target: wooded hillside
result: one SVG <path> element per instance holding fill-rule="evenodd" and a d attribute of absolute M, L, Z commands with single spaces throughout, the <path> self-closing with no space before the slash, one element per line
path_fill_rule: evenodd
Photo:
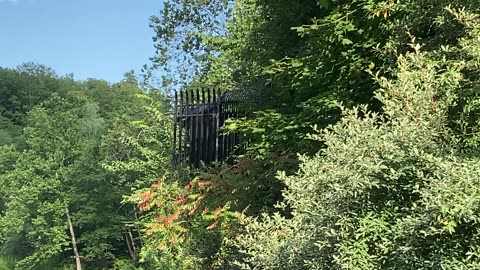
<path fill-rule="evenodd" d="M 0 269 L 45 269 L 74 266 L 86 269 L 356 269 L 480 269 L 480 225 L 480 41 L 480 2 L 472 0 L 419 0 L 391 1 L 363 0 L 221 0 L 201 1 L 166 0 L 161 11 L 151 18 L 156 54 L 144 71 L 143 77 L 162 76 L 159 90 L 139 82 L 131 72 L 120 83 L 110 84 L 100 80 L 76 81 L 69 77 L 60 77 L 47 67 L 28 63 L 16 69 L 0 69 L 0 242 L 1 250 Z M 247 116 L 227 121 L 222 132 L 239 132 L 250 141 L 246 152 L 227 161 L 198 167 L 172 166 L 172 91 L 201 87 L 235 91 L 254 88 L 259 106 Z"/>

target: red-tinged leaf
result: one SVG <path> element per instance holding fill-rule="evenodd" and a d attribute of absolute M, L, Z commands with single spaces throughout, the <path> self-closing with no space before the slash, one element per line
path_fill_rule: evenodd
<path fill-rule="evenodd" d="M 191 209 L 188 214 L 191 215 L 192 215 L 200 208 L 200 204 L 196 204 L 194 207 L 194 208 Z"/>
<path fill-rule="evenodd" d="M 207 214 L 209 211 L 209 210 L 206 206 L 205 208 L 202 212 L 202 216 Z"/>
<path fill-rule="evenodd" d="M 163 220 L 165 226 L 167 226 L 173 221 L 180 215 L 180 211 L 175 211 L 173 214 Z"/>
<path fill-rule="evenodd" d="M 150 209 L 150 203 L 152 202 L 153 198 L 154 197 L 152 192 L 148 191 L 147 192 L 141 193 L 139 197 L 140 197 L 140 201 L 137 206 L 142 211 L 146 211 Z"/>
<path fill-rule="evenodd" d="M 149 203 L 153 200 L 153 196 L 154 194 L 152 192 L 148 191 L 146 192 L 145 192 L 141 194 L 140 193 L 141 202 L 144 202 Z"/>
<path fill-rule="evenodd" d="M 218 207 L 214 213 L 213 212 L 213 217 L 216 218 L 217 218 L 220 213 L 222 212 L 223 208 L 219 207 L 219 209 Z"/>
<path fill-rule="evenodd" d="M 139 207 L 140 211 L 147 211 L 151 208 L 150 207 L 148 202 L 143 202 L 139 204 L 138 205 L 138 209 Z"/>
<path fill-rule="evenodd" d="M 187 203 L 187 198 L 185 197 L 181 197 L 183 198 L 180 198 L 174 201 L 175 206 L 176 205 L 180 205 L 185 203 L 186 201 Z"/>
<path fill-rule="evenodd" d="M 218 221 L 215 222 L 207 227 L 207 228 L 205 229 L 210 230 L 214 229 L 217 225 Z"/>
<path fill-rule="evenodd" d="M 208 186 L 211 185 L 211 181 L 198 181 L 197 184 L 200 189 L 203 189 Z"/>

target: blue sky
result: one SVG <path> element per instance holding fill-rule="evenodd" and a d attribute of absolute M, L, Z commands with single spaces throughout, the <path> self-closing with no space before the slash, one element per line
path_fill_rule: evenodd
<path fill-rule="evenodd" d="M 112 82 L 118 82 L 123 78 L 123 74 L 130 70 L 139 71 L 142 65 L 149 63 L 149 57 L 154 56 L 154 51 L 152 37 L 155 33 L 148 26 L 150 15 L 157 15 L 162 6 L 162 0 L 0 0 L 0 66 L 13 68 L 25 62 L 34 62 L 51 67 L 60 75 L 73 73 L 76 80 L 83 80 L 90 78 L 102 79 Z"/>

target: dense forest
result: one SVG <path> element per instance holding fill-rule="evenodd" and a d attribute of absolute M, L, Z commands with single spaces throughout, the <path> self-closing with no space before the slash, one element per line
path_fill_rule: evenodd
<path fill-rule="evenodd" d="M 150 18 L 155 54 L 139 76 L 129 71 L 121 82 L 112 84 L 101 80 L 76 81 L 39 64 L 27 63 L 15 69 L 0 68 L 0 270 L 7 269 L 176 269 L 260 269 L 283 270 L 330 269 L 360 270 L 381 269 L 480 269 L 480 2 L 476 0 L 187 0 L 166 0 L 160 12 Z M 250 140 L 246 152 L 219 163 L 205 164 L 199 168 L 172 165 L 172 92 L 201 87 L 237 91 L 248 88 L 260 106 L 245 117 L 228 120 L 222 131 L 240 133 Z M 148 81 L 157 76 L 161 84 L 153 87 Z"/>

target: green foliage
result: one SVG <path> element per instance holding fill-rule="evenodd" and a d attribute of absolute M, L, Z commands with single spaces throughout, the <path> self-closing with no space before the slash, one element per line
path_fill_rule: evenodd
<path fill-rule="evenodd" d="M 132 78 L 133 74 L 125 76 L 132 76 L 128 77 L 122 82 L 111 85 L 106 81 L 91 79 L 86 81 L 81 84 L 82 93 L 86 95 L 96 102 L 100 109 L 99 114 L 108 121 L 116 121 L 120 119 L 124 120 L 136 116 L 141 113 L 142 106 L 146 104 L 135 96 L 144 92 L 140 89 L 137 81 Z"/>
<path fill-rule="evenodd" d="M 463 39 L 456 51 L 463 54 L 462 61 L 455 57 L 449 59 L 447 51 L 420 52 L 420 45 L 412 44 L 412 52 L 398 58 L 395 79 L 375 78 L 381 87 L 376 96 L 384 105 L 382 114 L 370 111 L 365 107 L 343 110 L 345 116 L 336 124 L 311 135 L 312 139 L 324 141 L 327 147 L 312 157 L 301 156 L 302 162 L 297 174 L 288 176 L 282 172 L 277 176 L 285 183 L 284 200 L 278 207 L 292 209 L 292 218 L 287 218 L 278 214 L 247 219 L 244 233 L 237 236 L 231 243 L 245 254 L 246 259 L 238 262 L 239 266 L 250 269 L 476 269 L 479 265 L 478 248 L 474 239 L 479 238 L 478 215 L 479 161 L 477 153 L 478 145 L 466 152 L 464 144 L 457 144 L 456 131 L 447 127 L 449 116 L 473 84 L 472 77 L 465 77 L 465 71 L 477 72 L 472 47 L 480 48 L 476 35 Z M 454 12 L 463 24 L 474 18 L 469 13 Z M 470 35 L 476 33 L 477 25 L 471 25 L 473 29 L 467 30 Z"/>
<path fill-rule="evenodd" d="M 230 191 L 233 187 L 224 187 L 227 183 L 214 175 L 204 175 L 189 182 L 184 188 L 179 185 L 178 176 L 166 175 L 148 189 L 139 190 L 127 200 L 133 203 L 143 212 L 140 221 L 145 237 L 144 245 L 140 254 L 143 262 L 162 269 L 202 269 L 201 265 L 208 265 L 218 248 L 219 242 L 218 234 L 221 227 L 226 226 L 238 215 L 231 211 L 227 202 Z"/>
<path fill-rule="evenodd" d="M 31 63 L 26 63 L 13 70 L 9 69 L 0 69 L 0 95 L 2 98 L 0 102 L 0 111 L 3 116 L 8 118 L 15 124 L 23 124 L 26 113 L 35 106 L 49 98 L 52 93 L 59 93 L 64 91 L 66 87 L 64 87 L 68 82 L 68 78 L 60 78 L 49 68 L 44 66 Z"/>
<path fill-rule="evenodd" d="M 6 89 L 15 95 L 21 93 L 23 88 L 32 91 L 30 83 L 37 83 L 41 89 L 27 100 L 26 115 L 11 113 L 20 108 L 14 107 L 2 111 L 0 132 L 9 136 L 2 137 L 0 159 L 0 241 L 3 254 L 16 257 L 15 265 L 16 269 L 53 269 L 72 261 L 71 237 L 65 212 L 70 213 L 83 265 L 88 269 L 101 269 L 111 267 L 115 259 L 129 256 L 125 240 L 125 224 L 131 222 L 130 211 L 121 206 L 122 195 L 130 192 L 133 182 L 120 182 L 121 176 L 110 173 L 101 166 L 105 158 L 100 154 L 114 147 L 101 139 L 115 129 L 114 124 L 136 116 L 141 119 L 147 115 L 143 107 L 148 102 L 135 96 L 143 91 L 132 79 L 113 85 L 100 81 L 75 82 L 70 78 L 59 78 L 45 69 L 33 65 L 6 72 L 11 76 L 11 85 Z M 151 96 L 158 100 L 163 97 L 155 93 Z M 165 110 L 161 105 L 151 110 Z"/>
<path fill-rule="evenodd" d="M 172 116 L 167 112 L 168 104 L 163 100 L 156 100 L 146 95 L 137 95 L 137 99 L 142 100 L 137 104 L 143 104 L 142 108 L 137 116 L 126 119 L 117 120 L 114 125 L 103 138 L 101 143 L 102 165 L 120 185 L 128 186 L 133 194 L 124 193 L 125 197 L 124 202 L 126 206 L 132 206 L 131 203 L 139 204 L 141 212 L 149 209 L 153 194 L 144 191 L 144 187 L 153 185 L 157 186 L 158 177 L 171 171 L 172 163 L 171 159 L 172 139 Z M 158 243 L 156 239 L 163 236 L 150 237 L 151 234 L 145 232 L 141 237 L 143 245 L 139 254 L 142 263 L 148 266 L 164 269 L 182 269 L 180 260 L 173 260 L 171 254 L 167 253 L 161 256 L 156 253 Z M 134 223 L 130 222 L 131 228 L 147 227 L 151 219 L 157 219 L 158 213 L 154 216 L 148 215 L 142 215 Z M 174 196 L 176 189 L 176 183 L 162 185 L 161 190 L 165 191 L 165 196 Z M 127 215 L 138 217 L 137 209 L 133 208 Z M 160 189 L 156 186 L 155 190 Z"/>
<path fill-rule="evenodd" d="M 130 260 L 120 259 L 122 260 L 116 260 L 111 270 L 142 270 L 145 268 L 140 267 L 136 267 Z"/>
<path fill-rule="evenodd" d="M 157 28 L 156 45 L 160 52 L 156 61 L 161 64 L 168 62 L 165 52 L 174 47 L 178 58 L 187 54 L 190 65 L 169 65 L 165 72 L 174 78 L 185 66 L 193 68 L 182 84 L 197 85 L 213 85 L 228 89 L 252 87 L 270 76 L 274 87 L 254 90 L 255 101 L 262 105 L 252 116 L 227 122 L 225 132 L 242 132 L 250 138 L 249 153 L 241 159 L 240 164 L 253 156 L 257 159 L 247 173 L 229 174 L 229 180 L 243 182 L 227 200 L 232 210 L 241 211 L 247 201 L 259 208 L 244 214 L 252 216 L 246 229 L 236 226 L 222 231 L 223 241 L 214 248 L 218 261 L 209 267 L 272 269 L 326 269 L 347 268 L 358 269 L 393 268 L 398 259 L 398 268 L 426 268 L 430 253 L 421 249 L 441 250 L 449 238 L 436 238 L 436 232 L 417 237 L 409 222 L 424 212 L 433 211 L 417 198 L 422 184 L 443 171 L 455 171 L 455 166 L 472 169 L 478 148 L 478 78 L 475 16 L 456 12 L 457 20 L 452 20 L 452 11 L 464 6 L 471 12 L 478 13 L 480 6 L 477 1 L 387 1 L 365 0 L 343 1 L 250 1 L 229 1 L 214 12 L 209 12 L 216 1 L 167 2 L 161 18 L 152 19 L 152 25 Z M 296 169 L 295 153 L 304 154 L 298 176 L 280 177 L 281 183 L 271 179 L 271 172 L 279 169 L 287 171 L 286 176 Z M 282 196 L 276 195 L 284 186 L 284 202 L 278 214 L 272 215 L 271 200 L 262 201 L 259 195 L 281 201 Z M 184 255 L 195 235 L 203 235 L 204 230 L 195 232 L 177 247 Z M 381 253 L 383 246 L 374 247 L 381 237 L 389 240 L 392 252 Z M 312 136 L 314 126 L 322 129 L 337 122 L 324 135 Z M 179 207 L 162 207 L 152 212 L 168 210 L 166 214 L 173 215 Z M 440 256 L 454 252 L 455 247 L 445 247 Z M 437 226 L 427 216 L 424 226 Z M 201 31 L 223 26 L 222 32 Z M 407 242 L 412 244 L 411 250 L 396 250 L 405 245 L 409 249 Z M 466 248 L 461 240 L 451 243 Z M 181 213 L 177 217 L 179 222 L 186 222 Z M 262 211 L 268 214 L 254 221 Z M 474 169 L 467 173 L 470 177 L 476 173 Z M 237 258 L 238 265 L 232 265 L 233 258 Z M 396 234 L 406 237 L 397 241 Z M 410 46 L 414 36 L 416 46 Z M 308 158 L 320 149 L 320 154 Z M 168 196 L 160 192 L 156 196 Z M 352 109 L 362 104 L 361 109 Z"/>
<path fill-rule="evenodd" d="M 226 0 L 201 1 L 193 0 L 189 1 L 174 0 L 163 1 L 163 7 L 160 12 L 159 16 L 154 16 L 150 17 L 151 25 L 156 34 L 153 39 L 155 43 L 156 55 L 153 59 L 153 68 L 160 68 L 162 71 L 162 86 L 171 89 L 178 89 L 178 85 L 183 85 L 202 73 L 204 68 L 203 64 L 208 63 L 211 55 L 215 53 L 216 49 L 211 43 L 211 39 L 220 38 L 225 34 L 224 26 L 228 15 L 230 1 Z"/>
<path fill-rule="evenodd" d="M 234 265 L 229 260 L 233 253 L 238 255 L 237 250 L 231 249 L 223 243 L 223 238 L 230 238 L 238 233 L 240 212 L 250 215 L 257 215 L 270 209 L 273 204 L 279 200 L 280 187 L 274 178 L 272 169 L 265 171 L 268 166 L 275 167 L 252 159 L 245 159 L 232 166 L 225 165 L 208 169 L 204 168 L 202 172 L 193 172 L 198 175 L 189 181 L 190 174 L 181 168 L 177 168 L 175 173 L 167 172 L 148 188 L 136 190 L 134 194 L 126 198 L 127 202 L 134 203 L 140 211 L 138 225 L 142 227 L 143 245 L 140 256 L 146 267 L 156 267 L 162 269 L 234 269 Z M 283 157 L 279 157 L 277 162 L 292 162 L 287 160 L 282 161 Z"/>
<path fill-rule="evenodd" d="M 15 263 L 13 259 L 6 257 L 0 257 L 0 270 L 11 270 L 14 266 Z"/>
<path fill-rule="evenodd" d="M 171 160 L 172 138 L 173 131 L 172 117 L 167 112 L 168 104 L 163 100 L 157 101 L 144 94 L 140 94 L 135 97 L 142 101 L 142 107 L 138 114 L 129 118 L 116 121 L 113 128 L 109 130 L 102 140 L 101 147 L 102 151 L 103 167 L 108 171 L 112 172 L 120 183 L 132 186 L 142 187 L 150 185 L 161 174 L 171 168 L 172 164 Z"/>
<path fill-rule="evenodd" d="M 379 86 L 370 76 L 367 71 L 374 68 L 383 75 L 392 76 L 395 69 L 397 54 L 411 50 L 407 45 L 411 35 L 415 35 L 426 51 L 438 49 L 440 45 L 454 44 L 465 34 L 461 25 L 452 21 L 444 7 L 451 4 L 453 8 L 465 6 L 474 11 L 479 11 L 478 1 L 423 1 L 411 0 L 402 2 L 369 0 L 339 1 L 282 1 L 258 0 L 232 1 L 168 1 L 162 10 L 161 16 L 152 18 L 152 27 L 157 30 L 155 38 L 158 51 L 155 63 L 167 68 L 163 73 L 173 79 L 184 71 L 189 75 L 179 82 L 166 81 L 166 85 L 212 85 L 225 89 L 255 87 L 264 93 L 255 93 L 255 99 L 261 97 L 262 110 L 267 109 L 246 122 L 240 119 L 235 125 L 254 139 L 251 145 L 256 154 L 274 151 L 286 151 L 306 153 L 317 151 L 318 145 L 310 148 L 311 142 L 304 137 L 314 125 L 324 127 L 338 120 L 341 114 L 332 104 L 340 102 L 349 107 L 361 104 L 369 104 L 371 109 L 381 112 L 381 105 L 374 97 L 373 93 Z M 273 79 L 273 88 L 261 89 L 255 86 L 269 77 Z M 187 54 L 188 64 L 177 65 L 181 60 Z M 191 67 L 195 70 L 183 70 Z"/>
<path fill-rule="evenodd" d="M 86 197 L 84 188 L 89 186 L 87 182 L 80 184 L 75 177 L 78 169 L 82 167 L 82 162 L 91 152 L 88 138 L 93 134 L 91 130 L 82 130 L 83 112 L 82 103 L 86 104 L 82 98 L 71 96 L 68 100 L 55 95 L 51 99 L 30 111 L 27 120 L 29 124 L 25 129 L 26 144 L 28 148 L 17 155 L 14 168 L 2 176 L 2 185 L 9 198 L 5 205 L 5 212 L 1 219 L 2 231 L 6 235 L 24 234 L 29 247 L 35 250 L 16 265 L 21 269 L 29 268 L 45 259 L 49 259 L 65 251 L 69 244 L 65 214 L 65 208 L 77 208 L 73 205 L 87 203 L 91 198 Z M 86 110 L 86 117 L 95 118 L 94 112 Z M 96 140 L 94 136 L 89 140 Z"/>

